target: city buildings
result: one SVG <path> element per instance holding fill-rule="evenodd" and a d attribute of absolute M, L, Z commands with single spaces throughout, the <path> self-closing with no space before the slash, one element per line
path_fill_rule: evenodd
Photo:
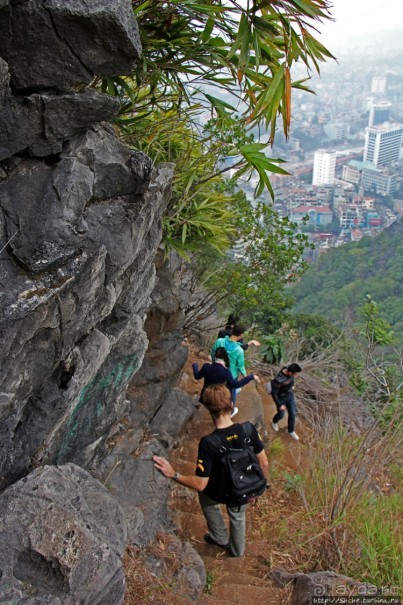
<path fill-rule="evenodd" d="M 396 189 L 396 176 L 392 174 L 386 169 L 381 169 L 373 167 L 367 167 L 362 170 L 360 186 L 364 192 L 369 192 L 384 196 L 392 195 Z"/>
<path fill-rule="evenodd" d="M 352 160 L 348 164 L 343 165 L 342 174 L 342 180 L 352 184 L 364 192 L 371 193 L 383 196 L 390 195 L 396 190 L 396 176 L 393 174 L 385 167 L 377 168 L 371 162 L 367 161 L 363 162 Z"/>
<path fill-rule="evenodd" d="M 386 92 L 386 87 L 387 81 L 385 76 L 375 76 L 372 78 L 371 89 L 371 93 L 374 94 L 385 94 Z"/>
<path fill-rule="evenodd" d="M 312 184 L 315 186 L 319 186 L 327 184 L 331 184 L 334 183 L 336 163 L 336 152 L 323 149 L 318 149 L 314 155 L 313 173 Z"/>
<path fill-rule="evenodd" d="M 350 124 L 347 122 L 343 122 L 331 121 L 324 125 L 323 129 L 329 141 L 334 142 L 343 141 L 347 139 L 350 133 Z"/>
<path fill-rule="evenodd" d="M 293 99 L 293 137 L 298 140 L 299 146 L 283 140 L 280 129 L 273 150 L 273 157 L 282 157 L 288 161 L 285 167 L 289 175 L 270 175 L 275 197 L 275 208 L 281 216 L 288 216 L 295 224 L 298 231 L 306 233 L 316 249 L 310 258 L 314 263 L 318 255 L 330 248 L 366 237 L 374 236 L 397 220 L 403 220 L 403 68 L 399 54 L 392 50 L 386 41 L 382 51 L 378 48 L 375 54 L 347 52 L 340 62 L 344 67 L 326 65 L 317 84 L 313 83 L 316 96 L 296 90 Z M 396 42 L 396 50 L 401 48 L 400 37 Z M 252 190 L 254 184 L 251 179 L 248 184 Z"/>
<path fill-rule="evenodd" d="M 308 216 L 309 220 L 309 224 L 316 226 L 329 224 L 332 220 L 333 216 L 333 212 L 329 206 L 299 206 L 292 209 L 291 215 L 290 217 L 292 221 L 298 224 L 301 223 L 304 217 Z"/>
<path fill-rule="evenodd" d="M 365 128 L 365 138 L 364 161 L 370 161 L 375 167 L 386 165 L 399 160 L 400 150 L 402 144 L 403 132 L 403 125 L 399 124 L 394 124 L 387 123 L 379 125 Z"/>
<path fill-rule="evenodd" d="M 369 127 L 379 125 L 389 121 L 390 117 L 390 111 L 392 107 L 392 103 L 385 101 L 372 101 L 370 105 L 370 109 L 368 125 Z"/>

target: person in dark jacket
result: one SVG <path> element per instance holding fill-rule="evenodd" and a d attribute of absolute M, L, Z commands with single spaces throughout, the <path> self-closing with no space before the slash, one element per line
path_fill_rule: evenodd
<path fill-rule="evenodd" d="M 277 412 L 272 420 L 272 426 L 276 433 L 279 429 L 278 422 L 284 417 L 286 409 L 288 413 L 288 433 L 293 439 L 298 441 L 299 437 L 295 431 L 296 404 L 293 392 L 294 377 L 303 370 L 297 363 L 293 363 L 288 366 L 283 367 L 273 380 L 271 380 L 271 395 L 277 407 Z"/>
<path fill-rule="evenodd" d="M 260 381 L 259 376 L 251 374 L 240 379 L 234 379 L 229 368 L 229 359 L 227 351 L 224 347 L 219 347 L 215 350 L 213 363 L 205 363 L 199 371 L 197 363 L 192 364 L 194 378 L 197 380 L 204 378 L 204 382 L 199 401 L 204 404 L 203 397 L 206 388 L 214 384 L 225 384 L 230 391 L 234 389 L 240 388 L 254 379 L 259 383 Z M 232 416 L 234 416 L 238 411 L 238 407 L 233 407 Z"/>

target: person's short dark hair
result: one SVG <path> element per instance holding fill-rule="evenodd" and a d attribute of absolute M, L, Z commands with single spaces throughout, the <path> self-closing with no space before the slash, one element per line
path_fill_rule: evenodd
<path fill-rule="evenodd" d="M 218 347 L 215 352 L 214 354 L 214 358 L 217 359 L 223 360 L 227 368 L 229 367 L 230 363 L 227 351 L 226 351 L 225 347 Z"/>
<path fill-rule="evenodd" d="M 303 370 L 302 369 L 300 365 L 296 363 L 293 363 L 289 365 L 288 364 L 287 369 L 289 372 L 294 374 L 299 373 Z"/>
<path fill-rule="evenodd" d="M 230 313 L 227 319 L 227 326 L 233 326 L 239 321 L 239 317 L 234 314 Z"/>
<path fill-rule="evenodd" d="M 215 384 L 206 388 L 203 394 L 203 402 L 213 418 L 217 418 L 231 412 L 232 408 L 231 399 L 231 394 L 228 388 L 223 384 Z"/>
<path fill-rule="evenodd" d="M 232 336 L 237 336 L 235 337 L 241 336 L 245 333 L 246 329 L 246 327 L 245 326 L 240 324 L 236 324 L 233 329 L 232 332 Z"/>

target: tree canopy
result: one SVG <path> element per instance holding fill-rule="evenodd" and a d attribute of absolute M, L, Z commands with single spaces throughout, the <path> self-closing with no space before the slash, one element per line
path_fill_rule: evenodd
<path fill-rule="evenodd" d="M 314 313 L 322 315 L 339 325 L 345 327 L 347 321 L 356 322 L 361 318 L 356 314 L 368 294 L 381 305 L 383 318 L 389 321 L 396 334 L 398 344 L 402 346 L 403 311 L 402 300 L 403 268 L 401 260 L 403 256 L 403 223 L 399 221 L 374 238 L 366 237 L 359 241 L 329 251 L 320 257 L 318 264 L 312 266 L 292 289 L 296 302 L 294 309 L 298 313 Z"/>

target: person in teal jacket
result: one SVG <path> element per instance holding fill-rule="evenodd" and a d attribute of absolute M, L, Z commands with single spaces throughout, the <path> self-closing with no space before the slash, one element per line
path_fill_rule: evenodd
<path fill-rule="evenodd" d="M 210 354 L 213 360 L 215 357 L 215 352 L 218 347 L 224 347 L 228 354 L 230 364 L 229 368 L 234 379 L 237 380 L 239 375 L 246 376 L 247 374 L 245 367 L 245 360 L 244 351 L 240 342 L 241 341 L 246 330 L 244 326 L 240 325 L 235 325 L 231 335 L 223 338 L 218 338 L 215 343 Z M 231 389 L 233 405 L 235 405 L 237 389 Z M 253 345 L 258 346 L 261 344 L 258 341 L 250 340 L 247 345 Z"/>

